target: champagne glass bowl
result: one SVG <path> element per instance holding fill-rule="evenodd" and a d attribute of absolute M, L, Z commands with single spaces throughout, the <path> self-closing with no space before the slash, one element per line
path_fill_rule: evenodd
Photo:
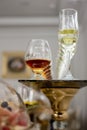
<path fill-rule="evenodd" d="M 22 100 L 17 92 L 7 83 L 0 79 L 0 130 L 29 130 L 30 125 L 30 123 L 31 125 L 30 120 L 25 107 Z"/>

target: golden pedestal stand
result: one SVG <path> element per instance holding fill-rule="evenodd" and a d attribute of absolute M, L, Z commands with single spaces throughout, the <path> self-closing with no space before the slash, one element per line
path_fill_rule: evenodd
<path fill-rule="evenodd" d="M 54 127 L 56 127 L 53 129 L 62 130 L 67 130 L 68 124 L 69 126 L 68 122 L 71 118 L 68 112 L 67 113 L 69 106 L 69 105 L 71 101 L 74 96 L 78 91 L 81 88 L 86 86 L 87 84 L 87 80 L 19 80 L 19 82 L 22 82 L 20 83 L 27 85 L 25 86 L 31 87 L 37 91 L 41 90 L 48 98 L 51 104 L 51 107 L 53 111 L 52 116 L 52 120 L 56 121 L 57 122 L 59 123 L 54 123 Z"/>

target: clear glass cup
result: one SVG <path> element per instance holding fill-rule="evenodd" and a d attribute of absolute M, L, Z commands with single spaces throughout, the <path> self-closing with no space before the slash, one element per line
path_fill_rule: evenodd
<path fill-rule="evenodd" d="M 31 125 L 30 119 L 27 113 L 26 107 L 25 106 L 21 98 L 17 92 L 7 83 L 4 81 L 0 79 L 0 130 L 29 130 Z"/>
<path fill-rule="evenodd" d="M 45 79 L 45 76 L 42 75 L 44 68 L 45 68 L 50 65 L 51 65 L 52 58 L 51 55 L 51 51 L 48 41 L 41 39 L 32 39 L 29 43 L 25 53 L 25 61 L 27 65 L 31 68 L 34 74 L 34 75 L 35 76 L 30 79 L 34 79 L 36 80 Z"/>
<path fill-rule="evenodd" d="M 62 9 L 59 13 L 59 19 L 58 34 L 58 43 L 59 47 L 58 51 L 57 66 L 57 79 L 73 79 L 73 77 L 70 71 L 70 69 L 71 61 L 74 55 L 75 55 L 78 39 L 79 31 L 78 18 L 78 14 L 77 10 L 69 8 L 65 8 L 67 9 Z"/>
<path fill-rule="evenodd" d="M 51 117 L 53 111 L 52 111 L 50 102 L 49 100 L 44 93 L 37 88 L 36 89 L 35 84 L 31 81 L 36 81 L 34 80 L 30 80 L 31 82 L 31 86 L 30 84 L 29 88 L 27 84 L 25 84 L 26 85 L 19 83 L 19 86 L 17 87 L 17 91 L 20 95 L 27 109 L 28 113 L 29 116 L 32 123 L 32 127 L 31 128 L 39 129 L 40 128 L 41 130 L 45 129 L 47 130 L 49 126 L 49 124 Z M 24 81 L 27 83 L 26 80 Z M 33 88 L 34 86 L 35 88 Z"/>

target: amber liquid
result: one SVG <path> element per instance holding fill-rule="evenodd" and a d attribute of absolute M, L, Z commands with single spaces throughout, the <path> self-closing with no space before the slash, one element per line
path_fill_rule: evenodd
<path fill-rule="evenodd" d="M 44 68 L 50 64 L 50 61 L 45 59 L 30 59 L 32 60 L 27 60 L 26 63 L 28 66 L 32 68 L 33 72 L 38 73 L 36 74 L 41 74 Z"/>

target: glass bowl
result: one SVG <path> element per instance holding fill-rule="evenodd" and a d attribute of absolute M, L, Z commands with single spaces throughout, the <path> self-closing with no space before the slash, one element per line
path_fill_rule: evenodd
<path fill-rule="evenodd" d="M 26 110 L 26 108 L 22 100 L 19 95 L 9 84 L 5 82 L 1 79 L 0 80 L 0 130 L 29 130 L 30 124 L 30 120 Z"/>
<path fill-rule="evenodd" d="M 29 87 L 23 84 L 19 83 L 17 85 L 17 91 L 20 95 L 25 105 L 29 115 L 30 119 L 30 120 L 32 123 L 32 128 L 38 129 L 39 127 L 41 130 L 44 129 L 46 130 L 47 128 L 48 130 L 49 124 L 51 117 L 53 111 L 52 111 L 50 102 L 49 100 L 43 92 L 38 89 L 36 89 L 32 88 L 32 85 Z"/>

